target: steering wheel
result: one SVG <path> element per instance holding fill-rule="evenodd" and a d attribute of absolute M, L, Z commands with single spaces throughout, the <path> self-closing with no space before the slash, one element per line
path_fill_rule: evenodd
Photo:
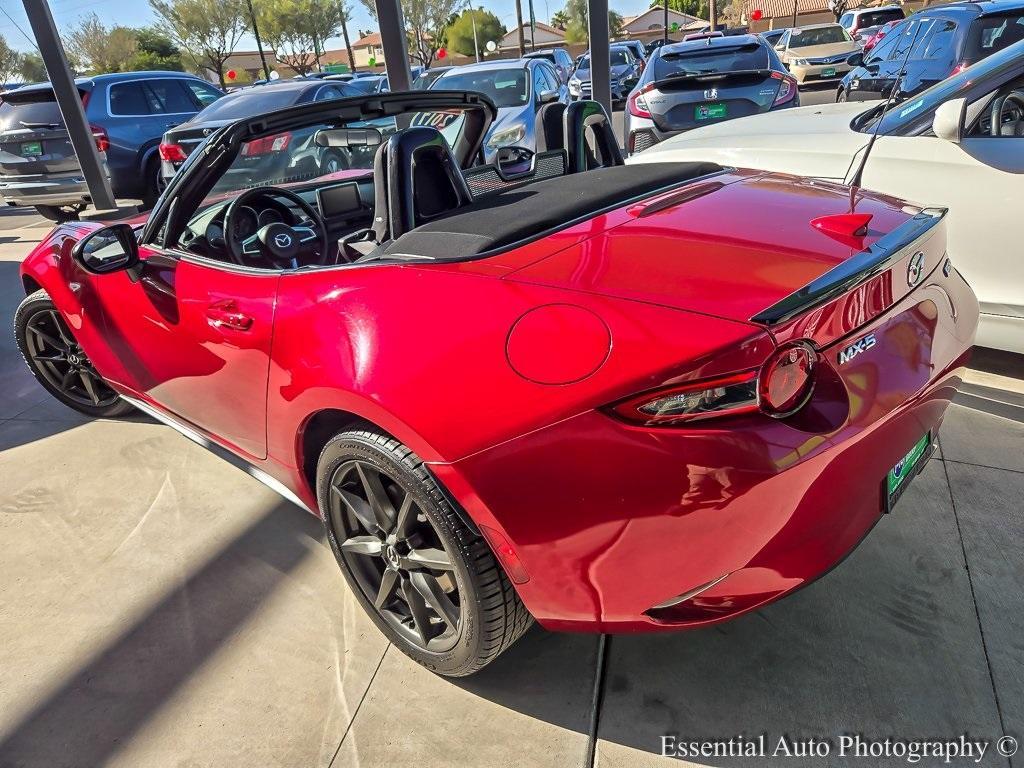
<path fill-rule="evenodd" d="M 1024 115 L 1024 92 L 1014 90 L 995 99 L 992 104 L 990 114 L 990 121 L 989 132 L 992 137 L 1001 137 L 1003 124 L 1002 117 L 1005 106 L 1008 102 L 1016 105 L 1019 121 Z"/>
<path fill-rule="evenodd" d="M 316 264 L 327 265 L 330 258 L 327 228 L 318 211 L 295 193 L 278 187 L 264 186 L 245 191 L 230 203 L 224 216 L 224 232 L 229 254 L 235 263 L 244 266 L 252 266 L 252 260 L 262 258 L 271 263 L 274 267 L 295 268 L 299 266 L 298 256 L 305 252 L 316 251 L 318 245 Z M 274 222 L 261 227 L 253 234 L 240 242 L 234 235 L 236 218 L 240 209 L 256 198 L 273 197 L 285 199 L 303 212 L 313 226 L 298 225 L 290 226 L 281 222 Z"/>

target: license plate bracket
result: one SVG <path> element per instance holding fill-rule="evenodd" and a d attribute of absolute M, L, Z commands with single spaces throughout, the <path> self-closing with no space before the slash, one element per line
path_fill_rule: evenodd
<path fill-rule="evenodd" d="M 30 142 L 23 142 L 21 145 L 21 155 L 24 157 L 38 157 L 43 154 L 41 141 L 34 141 Z"/>
<path fill-rule="evenodd" d="M 704 120 L 725 118 L 727 115 L 727 106 L 723 103 L 717 103 L 715 104 L 706 104 L 700 105 L 695 108 L 695 119 L 699 121 Z"/>
<path fill-rule="evenodd" d="M 890 512 L 901 497 L 911 482 L 924 467 L 934 450 L 934 442 L 930 431 L 925 434 L 897 464 L 887 472 L 882 482 L 882 490 L 883 508 L 886 513 Z"/>

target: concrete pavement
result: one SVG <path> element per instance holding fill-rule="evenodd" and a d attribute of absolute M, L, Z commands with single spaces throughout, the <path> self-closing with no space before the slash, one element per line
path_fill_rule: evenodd
<path fill-rule="evenodd" d="M 723 626 L 697 632 L 608 638 L 600 664 L 599 637 L 532 631 L 494 664 L 469 680 L 449 681 L 431 675 L 388 645 L 348 592 L 316 520 L 171 430 L 140 417 L 121 421 L 87 420 L 51 400 L 24 369 L 8 329 L 21 292 L 16 264 L 47 229 L 6 211 L 0 218 L 0 656 L 0 766 L 247 766 L 581 766 L 593 757 L 597 766 L 709 765 L 724 768 L 765 765 L 765 758 L 711 757 L 675 761 L 659 756 L 664 736 L 683 741 L 765 736 L 772 750 L 780 737 L 832 739 L 833 755 L 823 760 L 774 759 L 780 765 L 904 765 L 905 759 L 840 760 L 833 753 L 844 733 L 876 738 L 1024 737 L 1024 374 L 1020 359 L 985 354 L 941 431 L 941 450 L 899 503 L 852 555 L 829 575 L 787 600 Z M 989 747 L 979 765 L 1024 767 L 1024 758 L 1011 763 Z"/>

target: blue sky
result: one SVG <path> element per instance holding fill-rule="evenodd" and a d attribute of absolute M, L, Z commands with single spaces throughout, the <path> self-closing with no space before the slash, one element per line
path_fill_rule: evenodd
<path fill-rule="evenodd" d="M 119 24 L 139 26 L 151 23 L 153 19 L 147 0 L 50 0 L 51 9 L 58 27 L 72 25 L 83 16 L 94 12 L 108 25 Z M 17 50 L 31 50 L 31 44 L 19 31 L 17 26 L 31 34 L 23 9 L 22 0 L 0 0 L 0 6 L 13 20 L 0 12 L 0 34 Z M 515 26 L 515 0 L 488 0 L 481 2 L 474 0 L 475 5 L 484 7 L 497 15 L 509 29 Z M 349 30 L 354 39 L 358 29 L 375 29 L 376 25 L 359 0 L 354 1 L 354 18 Z M 534 0 L 534 12 L 538 21 L 546 21 L 564 5 L 564 0 Z M 624 15 L 633 15 L 650 6 L 650 0 L 611 0 L 610 7 Z M 328 41 L 328 49 L 343 47 L 340 37 Z M 256 47 L 253 40 L 245 39 L 240 47 L 252 49 Z M 524 17 L 528 19 L 528 0 L 522 0 Z"/>

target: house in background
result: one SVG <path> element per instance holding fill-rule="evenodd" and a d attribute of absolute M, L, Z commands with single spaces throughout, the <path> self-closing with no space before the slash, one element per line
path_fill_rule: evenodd
<path fill-rule="evenodd" d="M 363 36 L 351 45 L 357 69 L 366 69 L 371 68 L 382 69 L 385 62 L 384 51 L 380 32 L 372 32 Z M 375 65 L 371 66 L 370 59 L 374 59 Z"/>
<path fill-rule="evenodd" d="M 664 32 L 664 6 L 655 6 L 638 15 L 624 18 L 623 23 L 623 30 L 627 35 L 634 37 L 653 32 Z M 674 10 L 669 8 L 668 15 L 669 30 L 676 23 L 680 32 L 690 32 L 699 31 L 709 26 L 708 20 Z"/>
<path fill-rule="evenodd" d="M 529 23 L 523 23 L 523 35 L 527 52 L 532 48 L 543 48 L 565 46 L 566 42 L 564 31 L 541 22 L 535 22 L 535 40 Z M 498 47 L 500 52 L 518 51 L 518 27 L 514 27 L 498 41 Z"/>

